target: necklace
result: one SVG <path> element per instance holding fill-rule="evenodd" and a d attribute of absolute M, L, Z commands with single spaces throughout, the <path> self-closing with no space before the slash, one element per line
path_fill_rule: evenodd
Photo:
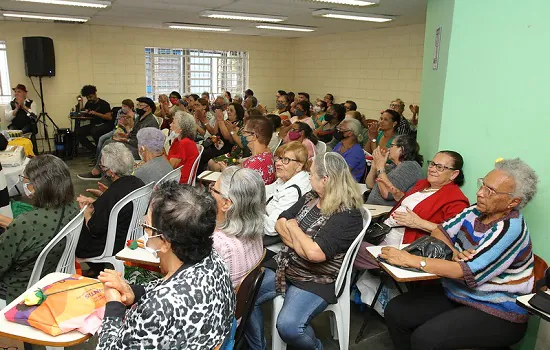
<path fill-rule="evenodd" d="M 428 188 L 421 190 L 421 192 L 434 192 L 438 191 L 438 189 Z"/>

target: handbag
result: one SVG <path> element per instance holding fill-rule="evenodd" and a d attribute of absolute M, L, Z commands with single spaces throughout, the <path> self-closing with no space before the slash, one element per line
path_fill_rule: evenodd
<path fill-rule="evenodd" d="M 390 232 L 392 228 L 402 228 L 406 226 L 397 226 L 391 227 L 383 222 L 388 218 L 389 215 L 384 215 L 377 220 L 377 222 L 372 222 L 367 229 L 363 240 L 373 245 L 379 245 L 385 239 L 386 235 Z"/>
<path fill-rule="evenodd" d="M 431 258 L 445 260 L 452 260 L 453 254 L 452 250 L 442 241 L 438 239 L 431 236 L 425 236 L 418 239 L 402 250 L 409 252 L 410 254 L 427 258 Z M 418 272 L 425 272 L 419 268 L 411 268 L 399 266 L 395 266 L 403 269 Z M 377 260 L 385 263 L 390 264 L 384 259 L 378 257 Z"/>

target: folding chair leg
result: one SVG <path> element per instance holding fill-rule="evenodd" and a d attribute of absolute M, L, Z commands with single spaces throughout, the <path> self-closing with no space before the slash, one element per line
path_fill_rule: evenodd
<path fill-rule="evenodd" d="M 361 340 L 365 331 L 367 327 L 368 322 L 372 313 L 376 312 L 374 309 L 374 307 L 384 286 L 384 279 L 381 274 L 381 278 L 379 286 L 371 304 L 364 314 L 364 320 L 360 330 L 355 340 L 356 345 Z"/>

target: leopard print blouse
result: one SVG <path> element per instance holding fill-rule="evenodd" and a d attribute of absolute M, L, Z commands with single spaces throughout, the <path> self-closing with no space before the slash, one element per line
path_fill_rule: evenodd
<path fill-rule="evenodd" d="M 120 302 L 111 302 L 107 304 L 105 316 L 100 332 L 97 350 L 118 349 L 212 349 L 221 344 L 230 331 L 235 307 L 235 296 L 229 274 L 224 261 L 213 251 L 211 255 L 194 265 L 182 267 L 166 281 L 160 280 L 154 281 L 141 288 L 143 295 L 139 296 L 139 289 L 132 285 L 132 290 L 137 291 L 135 303 L 127 309 Z"/>

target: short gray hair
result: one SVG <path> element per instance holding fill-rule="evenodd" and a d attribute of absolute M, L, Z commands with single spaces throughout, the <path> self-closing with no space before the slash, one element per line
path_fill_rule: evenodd
<path fill-rule="evenodd" d="M 101 162 L 103 166 L 114 173 L 119 176 L 124 176 L 132 174 L 134 163 L 134 158 L 131 151 L 127 147 L 121 143 L 117 142 L 112 142 L 103 147 L 101 154 Z"/>
<path fill-rule="evenodd" d="M 259 173 L 251 169 L 243 168 L 239 168 L 234 165 L 225 169 L 222 173 L 219 179 L 220 191 L 223 196 L 231 200 L 232 204 L 226 213 L 225 218 L 219 229 L 228 235 L 233 235 L 245 239 L 255 239 L 262 236 L 264 229 L 264 223 L 266 202 L 265 185 Z"/>
<path fill-rule="evenodd" d="M 216 101 L 218 99 L 222 99 L 223 101 L 223 105 L 225 106 L 229 105 L 229 101 L 224 95 L 220 95 L 216 97 Z"/>
<path fill-rule="evenodd" d="M 349 118 L 345 118 L 343 122 L 345 122 L 348 128 L 358 139 L 361 143 L 360 137 L 361 139 L 362 133 L 362 126 L 360 122 L 356 119 L 351 117 Z"/>
<path fill-rule="evenodd" d="M 160 129 L 152 127 L 145 127 L 147 128 L 140 129 L 137 134 L 138 145 L 138 149 L 143 146 L 150 152 L 154 154 L 158 155 L 162 153 L 164 149 L 165 139 L 165 135 Z"/>
<path fill-rule="evenodd" d="M 180 134 L 181 138 L 188 138 L 194 141 L 196 134 L 196 126 L 194 117 L 190 114 L 183 111 L 177 111 L 174 116 L 174 120 L 178 126 L 181 130 Z"/>
<path fill-rule="evenodd" d="M 495 163 L 495 169 L 504 171 L 514 179 L 515 187 L 513 194 L 513 196 L 522 199 L 517 208 L 520 209 L 524 208 L 533 198 L 537 191 L 538 177 L 533 169 L 519 158 L 507 159 Z"/>

